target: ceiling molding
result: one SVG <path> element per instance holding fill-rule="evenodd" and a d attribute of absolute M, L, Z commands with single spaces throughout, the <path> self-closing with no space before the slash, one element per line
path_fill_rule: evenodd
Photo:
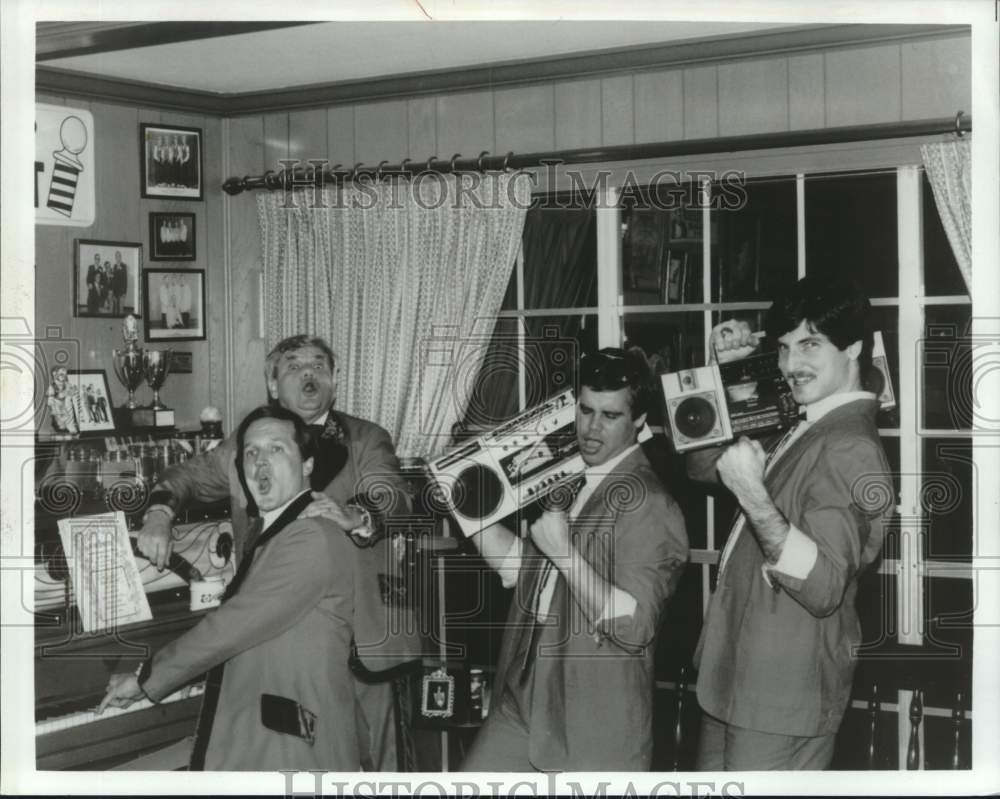
<path fill-rule="evenodd" d="M 218 22 L 126 23 L 38 23 L 36 39 L 36 61 L 46 61 L 75 56 L 85 55 L 226 36 L 305 25 L 318 24 L 314 22 L 241 22 L 223 21 Z"/>
<path fill-rule="evenodd" d="M 517 86 L 549 80 L 561 80 L 713 63 L 748 57 L 759 58 L 810 51 L 971 34 L 969 25 L 857 25 L 809 26 L 768 32 L 692 40 L 644 47 L 632 47 L 478 67 L 443 70 L 247 93 L 218 94 L 102 77 L 43 67 L 36 68 L 36 87 L 38 91 L 222 116 L 231 116 L 358 103 L 442 93 Z"/>

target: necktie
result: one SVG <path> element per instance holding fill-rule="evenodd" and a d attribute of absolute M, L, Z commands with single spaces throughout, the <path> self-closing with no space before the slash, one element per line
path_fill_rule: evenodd
<path fill-rule="evenodd" d="M 546 558 L 533 590 L 531 607 L 532 615 L 532 625 L 522 663 L 519 679 L 523 684 L 532 669 L 536 654 L 542 622 L 539 617 L 542 594 L 554 567 L 552 562 Z M 555 490 L 541 502 L 545 510 L 557 510 L 568 511 L 572 509 L 579 493 L 585 483 L 585 477 L 581 475 L 571 482 Z"/>

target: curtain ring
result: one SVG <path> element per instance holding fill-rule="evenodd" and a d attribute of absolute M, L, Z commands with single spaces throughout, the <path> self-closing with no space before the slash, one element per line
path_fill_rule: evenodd
<path fill-rule="evenodd" d="M 270 177 L 274 174 L 274 170 L 269 169 L 261 176 L 261 180 L 264 187 L 270 191 L 273 187 L 271 184 Z M 282 188 L 284 188 L 286 179 L 284 170 L 282 168 L 281 181 Z"/>
<path fill-rule="evenodd" d="M 381 182 L 382 178 L 382 172 L 384 165 L 388 164 L 388 160 L 381 160 L 376 168 L 376 182 Z"/>
<path fill-rule="evenodd" d="M 451 159 L 450 164 L 450 169 L 452 173 L 456 173 L 456 161 L 460 158 L 461 154 L 456 152 Z"/>
<path fill-rule="evenodd" d="M 354 167 L 352 171 L 351 177 L 352 183 L 357 181 L 360 169 L 364 166 L 364 162 L 357 162 Z"/>
<path fill-rule="evenodd" d="M 962 118 L 965 112 L 961 110 L 957 112 L 955 119 L 955 131 L 956 135 L 960 138 L 964 137 L 965 132 L 962 130 L 961 126 Z"/>
<path fill-rule="evenodd" d="M 508 172 L 508 164 L 510 159 L 513 155 L 513 151 L 509 151 L 505 156 L 502 168 L 504 172 Z"/>
<path fill-rule="evenodd" d="M 433 168 L 433 163 L 438 159 L 433 155 L 428 158 L 426 165 L 426 171 L 430 172 L 435 170 Z"/>
<path fill-rule="evenodd" d="M 400 164 L 399 169 L 402 175 L 405 177 L 407 176 L 409 162 L 412 160 L 408 158 L 404 158 Z"/>
<path fill-rule="evenodd" d="M 484 173 L 483 164 L 483 160 L 485 156 L 489 154 L 489 151 L 482 151 L 479 155 L 477 163 L 477 168 L 480 173 Z"/>

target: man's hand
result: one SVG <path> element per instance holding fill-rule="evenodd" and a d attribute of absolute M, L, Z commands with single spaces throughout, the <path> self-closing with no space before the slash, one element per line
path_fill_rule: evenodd
<path fill-rule="evenodd" d="M 751 354 L 758 346 L 758 336 L 752 333 L 750 326 L 746 321 L 733 319 L 721 323 L 715 326 L 710 335 L 710 363 L 715 362 L 724 363 L 744 358 Z"/>
<path fill-rule="evenodd" d="M 321 517 L 331 520 L 347 532 L 354 530 L 364 524 L 364 516 L 358 509 L 350 506 L 344 507 L 328 496 L 320 492 L 312 491 L 313 501 L 300 512 L 299 518 Z"/>
<path fill-rule="evenodd" d="M 163 571 L 172 553 L 173 543 L 172 534 L 172 520 L 169 515 L 161 511 L 153 510 L 146 515 L 143 526 L 138 535 L 137 544 L 139 551 L 153 563 L 158 571 Z"/>
<path fill-rule="evenodd" d="M 559 511 L 545 511 L 536 522 L 531 525 L 530 532 L 533 541 L 540 551 L 553 562 L 556 567 L 562 569 L 568 565 L 571 546 L 568 521 L 565 512 Z"/>
<path fill-rule="evenodd" d="M 723 483 L 736 497 L 742 506 L 746 507 L 746 503 L 760 498 L 762 493 L 766 495 L 766 490 L 763 485 L 764 469 L 766 461 L 766 454 L 762 446 L 756 441 L 742 436 L 738 441 L 726 449 L 717 462 L 718 473 Z"/>
<path fill-rule="evenodd" d="M 144 692 L 140 686 L 136 675 L 132 673 L 119 673 L 111 675 L 106 694 L 95 713 L 100 714 L 109 706 L 125 708 L 144 696 Z"/>

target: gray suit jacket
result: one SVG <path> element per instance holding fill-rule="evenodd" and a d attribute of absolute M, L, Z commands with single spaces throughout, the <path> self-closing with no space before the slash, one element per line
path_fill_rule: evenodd
<path fill-rule="evenodd" d="M 763 554 L 751 530 L 745 529 L 734 547 L 708 609 L 695 656 L 699 702 L 706 712 L 727 723 L 757 731 L 794 736 L 815 736 L 836 733 L 849 700 L 855 664 L 853 649 L 862 639 L 855 603 L 859 573 L 876 559 L 881 548 L 885 524 L 895 508 L 895 494 L 875 424 L 876 400 L 857 400 L 831 410 L 802 434 L 775 464 L 764 480 L 771 497 L 788 521 L 816 542 L 819 555 L 809 575 L 802 580 L 771 572 L 777 590 L 768 585 L 762 573 Z"/>
<path fill-rule="evenodd" d="M 540 770 L 649 770 L 652 753 L 653 653 L 664 604 L 676 587 L 689 553 L 682 513 L 659 481 L 642 450 L 637 450 L 601 482 L 570 526 L 574 544 L 591 566 L 606 580 L 632 595 L 637 602 L 635 614 L 594 625 L 587 620 L 560 574 L 549 610 L 549 617 L 537 640 L 539 648 L 530 689 L 529 756 L 532 764 Z M 533 600 L 545 559 L 531 543 L 527 543 L 497 668 L 497 692 L 509 675 L 516 680 L 533 623 Z"/>

